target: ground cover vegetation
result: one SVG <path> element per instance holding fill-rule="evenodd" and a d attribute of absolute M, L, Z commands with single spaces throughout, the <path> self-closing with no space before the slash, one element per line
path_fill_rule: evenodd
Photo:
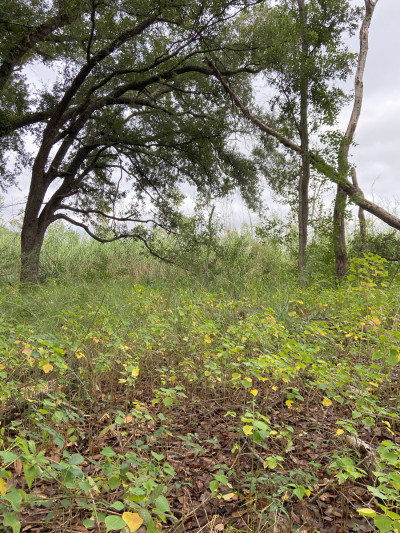
<path fill-rule="evenodd" d="M 351 264 L 348 277 L 338 285 L 331 272 L 332 250 L 321 238 L 311 243 L 313 269 L 307 289 L 297 285 L 297 232 L 279 238 L 279 232 L 260 227 L 256 238 L 247 230 L 222 234 L 211 253 L 205 244 L 194 259 L 191 250 L 181 249 L 182 269 L 146 255 L 146 248 L 133 240 L 104 245 L 84 239 L 73 231 L 55 226 L 45 240 L 40 271 L 42 283 L 33 288 L 18 284 L 18 233 L 2 227 L 2 250 L 0 306 L 1 375 L 0 484 L 1 526 L 4 531 L 183 531 L 303 532 L 394 531 L 399 530 L 400 448 L 398 378 L 400 346 L 399 321 L 399 274 L 397 265 L 371 253 L 359 254 L 359 234 L 350 245 Z M 170 236 L 159 237 L 166 249 L 171 249 Z"/>
<path fill-rule="evenodd" d="M 400 449 L 398 371 L 400 363 L 399 218 L 364 197 L 348 156 L 361 110 L 363 72 L 367 56 L 369 28 L 377 1 L 365 0 L 363 10 L 339 0 L 260 0 L 96 1 L 3 1 L 0 22 L 0 164 L 2 189 L 30 175 L 30 186 L 23 215 L 11 225 L 0 224 L 0 530 L 10 531 L 232 532 L 400 532 Z M 261 176 L 292 209 L 287 220 L 261 217 L 258 227 L 228 232 L 218 220 L 218 199 L 238 190 L 249 207 L 260 208 Z M 354 103 L 346 132 L 334 131 L 340 107 L 349 99 L 337 84 L 349 77 L 355 66 Z M 273 95 L 262 110 L 255 105 L 252 81 L 260 75 Z M 359 225 L 346 235 L 347 199 L 360 206 Z M 343 40 L 360 25 L 359 56 L 350 53 Z M 333 209 L 323 203 L 320 192 L 334 183 L 338 189 Z M 186 215 L 181 206 L 189 189 L 197 197 L 193 216 Z M 363 209 L 395 229 L 388 232 L 364 217 Z M 253 154 L 241 154 L 239 141 L 251 136 Z M 49 78 L 46 84 L 28 78 L 28 66 Z M 77 225 L 92 241 L 69 228 Z"/>

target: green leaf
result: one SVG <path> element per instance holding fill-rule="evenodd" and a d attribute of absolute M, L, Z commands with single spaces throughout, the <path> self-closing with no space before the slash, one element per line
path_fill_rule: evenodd
<path fill-rule="evenodd" d="M 12 452 L 6 451 L 0 451 L 0 457 L 3 459 L 4 463 L 10 463 L 15 461 L 18 457 L 18 455 Z"/>
<path fill-rule="evenodd" d="M 160 533 L 160 530 L 155 527 L 153 520 L 151 520 L 147 525 L 147 533 Z"/>
<path fill-rule="evenodd" d="M 209 483 L 209 487 L 212 492 L 218 490 L 219 486 L 219 482 L 217 480 L 213 480 Z"/>
<path fill-rule="evenodd" d="M 85 519 L 83 522 L 83 524 L 86 528 L 90 529 L 95 527 L 95 521 L 91 519 Z"/>
<path fill-rule="evenodd" d="M 116 509 L 114 510 L 120 511 L 124 509 L 124 504 L 120 501 L 115 501 L 111 506 L 111 508 Z"/>
<path fill-rule="evenodd" d="M 3 499 L 10 502 L 13 510 L 19 513 L 22 500 L 22 497 L 20 493 L 21 491 L 14 490 L 9 492 L 3 496 Z"/>
<path fill-rule="evenodd" d="M 4 513 L 3 516 L 3 526 L 6 527 L 8 526 L 12 528 L 13 533 L 19 533 L 21 529 L 21 524 L 16 513 Z"/>
<path fill-rule="evenodd" d="M 163 495 L 159 495 L 161 496 L 158 496 L 155 502 L 156 507 L 160 512 L 165 513 L 170 511 L 170 507 L 167 499 Z"/>
<path fill-rule="evenodd" d="M 163 400 L 164 406 L 169 407 L 174 403 L 174 398 L 170 397 L 165 397 Z"/>
<path fill-rule="evenodd" d="M 70 465 L 78 465 L 84 462 L 85 459 L 84 458 L 81 454 L 75 453 L 76 454 L 72 454 L 68 461 Z"/>
<path fill-rule="evenodd" d="M 399 363 L 398 350 L 392 349 L 390 349 L 390 352 L 386 359 L 387 364 L 391 366 L 395 366 Z"/>
<path fill-rule="evenodd" d="M 30 465 L 24 464 L 23 467 L 25 479 L 27 483 L 29 489 L 31 488 L 32 484 L 34 481 L 42 472 L 41 468 L 37 465 Z"/>
<path fill-rule="evenodd" d="M 293 494 L 297 496 L 300 500 L 304 497 L 305 493 L 305 489 L 302 487 L 297 487 L 293 492 Z"/>
<path fill-rule="evenodd" d="M 157 453 L 152 451 L 151 453 L 154 458 L 158 461 L 162 461 L 165 457 L 165 455 L 161 454 L 157 454 Z"/>
<path fill-rule="evenodd" d="M 120 485 L 121 483 L 120 479 L 116 476 L 113 476 L 108 479 L 108 483 L 111 489 L 113 490 L 117 489 Z"/>
<path fill-rule="evenodd" d="M 387 516 L 381 515 L 374 517 L 374 522 L 377 528 L 379 529 L 380 533 L 387 533 L 391 531 L 392 529 L 392 520 Z"/>
<path fill-rule="evenodd" d="M 126 524 L 122 517 L 115 515 L 110 515 L 105 518 L 106 530 L 106 532 L 114 530 L 118 530 L 118 531 L 126 527 Z"/>
<path fill-rule="evenodd" d="M 116 456 L 116 454 L 112 448 L 110 447 L 105 447 L 100 453 L 105 456 L 110 458 Z"/>

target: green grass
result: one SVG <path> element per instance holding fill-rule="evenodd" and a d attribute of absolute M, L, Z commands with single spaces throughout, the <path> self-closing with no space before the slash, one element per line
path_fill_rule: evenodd
<path fill-rule="evenodd" d="M 246 232 L 228 234 L 218 243 L 208 277 L 205 273 L 203 251 L 181 253 L 182 268 L 161 263 L 145 254 L 141 246 L 131 242 L 102 246 L 59 227 L 46 240 L 41 266 L 42 284 L 32 288 L 18 286 L 17 235 L 4 229 L 0 239 L 3 256 L 0 301 L 0 373 L 1 377 L 0 504 L 4 530 L 17 531 L 38 521 L 41 531 L 63 531 L 86 527 L 87 531 L 123 530 L 131 520 L 143 523 L 148 532 L 163 531 L 237 531 L 271 532 L 281 529 L 296 531 L 307 523 L 305 508 L 312 512 L 315 532 L 330 524 L 345 531 L 358 531 L 369 523 L 378 531 L 395 531 L 399 511 L 400 453 L 398 374 L 400 346 L 400 284 L 387 263 L 374 255 L 353 261 L 349 279 L 338 286 L 319 270 L 312 273 L 313 284 L 301 291 L 296 283 L 294 256 L 270 242 L 259 243 Z M 325 251 L 313 250 L 315 265 L 323 264 Z M 341 511 L 331 517 L 328 506 Z"/>

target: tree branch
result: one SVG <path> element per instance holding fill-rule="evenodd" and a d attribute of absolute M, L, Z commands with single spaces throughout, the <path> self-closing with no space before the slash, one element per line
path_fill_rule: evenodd
<path fill-rule="evenodd" d="M 331 181 L 341 186 L 351 201 L 378 218 L 390 226 L 400 230 L 400 219 L 376 204 L 366 199 L 360 190 L 347 180 L 345 176 L 340 175 L 336 169 L 330 165 L 318 154 L 314 152 L 309 152 L 310 161 L 313 167 L 324 175 Z M 300 155 L 302 154 L 301 147 L 294 142 L 279 132 L 270 127 L 252 114 L 248 108 L 242 103 L 240 99 L 229 86 L 216 66 L 207 58 L 207 62 L 214 72 L 214 74 L 231 98 L 234 104 L 242 111 L 243 115 L 262 131 L 275 138 L 279 143 Z"/>
<path fill-rule="evenodd" d="M 126 238 L 130 238 L 138 240 L 144 243 L 145 246 L 151 255 L 162 261 L 172 265 L 177 264 L 171 260 L 160 255 L 152 249 L 145 238 L 139 234 L 131 233 L 116 235 L 110 238 L 104 238 L 100 237 L 91 231 L 89 227 L 83 223 L 75 220 L 71 218 L 64 214 L 58 214 L 53 217 L 53 221 L 60 220 L 64 220 L 75 226 L 80 227 L 92 238 L 98 242 L 103 243 L 109 243 Z"/>

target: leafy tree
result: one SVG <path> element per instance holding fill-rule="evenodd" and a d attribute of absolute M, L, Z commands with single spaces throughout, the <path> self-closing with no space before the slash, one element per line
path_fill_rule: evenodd
<path fill-rule="evenodd" d="M 301 150 L 301 161 L 296 171 L 297 186 L 291 178 L 289 194 L 293 196 L 295 189 L 299 234 L 298 268 L 301 283 L 305 283 L 306 250 L 308 234 L 309 217 L 311 166 L 309 155 L 311 138 L 317 134 L 323 127 L 335 125 L 340 110 L 347 98 L 336 82 L 345 80 L 351 72 L 355 57 L 343 42 L 343 37 L 346 32 L 351 34 L 356 30 L 360 11 L 352 6 L 349 1 L 335 0 L 324 1 L 316 0 L 281 0 L 272 7 L 264 5 L 254 10 L 253 21 L 255 38 L 263 52 L 262 57 L 265 66 L 264 75 L 269 87 L 274 88 L 274 93 L 270 101 L 270 113 L 275 112 L 275 120 L 279 125 L 279 129 L 299 143 Z M 278 182 L 278 189 L 284 189 L 282 182 L 287 180 L 287 169 Z"/>
<path fill-rule="evenodd" d="M 400 218 L 389 212 L 365 197 L 356 180 L 349 181 L 350 167 L 348 163 L 349 149 L 351 145 L 361 111 L 363 80 L 363 75 L 368 49 L 368 38 L 370 23 L 378 0 L 365 0 L 365 10 L 360 31 L 360 51 L 358 56 L 355 80 L 355 91 L 353 108 L 348 127 L 344 135 L 342 135 L 338 144 L 336 165 L 315 150 L 309 150 L 308 158 L 313 168 L 339 187 L 339 192 L 341 196 L 345 195 L 354 203 L 395 229 L 400 230 Z M 231 99 L 249 121 L 262 132 L 274 139 L 282 146 L 303 157 L 304 150 L 295 138 L 283 128 L 278 129 L 273 122 L 260 118 L 254 113 L 249 108 L 234 90 L 230 87 L 216 63 L 209 61 L 209 65 L 213 68 L 215 76 L 225 89 Z M 345 254 L 340 258 L 335 247 L 336 263 L 335 268 L 337 275 L 343 275 L 346 270 L 347 263 Z M 343 201 L 336 211 L 343 215 L 345 205 Z M 336 235 L 344 235 L 339 231 Z"/>
<path fill-rule="evenodd" d="M 37 281 L 40 251 L 47 228 L 56 220 L 63 220 L 80 227 L 97 240 L 104 242 L 130 236 L 143 241 L 151 249 L 150 238 L 151 228 L 159 227 L 176 232 L 180 222 L 179 204 L 182 199 L 181 187 L 185 182 L 195 186 L 200 194 L 224 195 L 238 185 L 249 202 L 256 196 L 256 175 L 252 165 L 227 145 L 233 123 L 226 106 L 221 105 L 220 92 L 209 80 L 214 71 L 203 62 L 204 55 L 222 48 L 220 30 L 224 23 L 253 2 L 234 0 L 207 0 L 200 4 L 193 0 L 181 0 L 175 3 L 146 1 L 133 3 L 127 0 L 98 2 L 93 0 L 89 9 L 77 8 L 67 22 L 29 49 L 36 62 L 58 70 L 56 81 L 30 98 L 20 74 L 13 67 L 3 90 L 5 123 L 3 153 L 21 130 L 35 133 L 37 149 L 30 163 L 31 178 L 21 235 L 21 281 Z M 99 219 L 112 221 L 113 236 L 97 235 L 94 228 Z M 245 63 L 223 71 L 225 75 L 251 70 Z M 9 92 L 24 101 L 20 109 L 15 109 Z M 52 17 L 51 13 L 44 13 L 42 17 Z"/>

